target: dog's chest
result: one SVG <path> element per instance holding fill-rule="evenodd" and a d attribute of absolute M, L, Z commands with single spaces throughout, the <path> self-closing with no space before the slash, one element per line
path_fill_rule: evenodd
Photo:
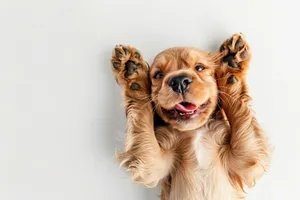
<path fill-rule="evenodd" d="M 198 168 L 201 170 L 206 170 L 212 167 L 212 162 L 216 159 L 215 156 L 217 155 L 213 155 L 216 150 L 214 148 L 213 142 L 211 138 L 208 134 L 209 134 L 208 130 L 204 128 L 202 128 L 195 133 L 195 137 L 193 141 L 193 146 L 192 144 L 193 151 L 198 162 Z"/>
<path fill-rule="evenodd" d="M 193 151 L 197 164 L 196 168 L 188 170 L 194 170 L 187 173 L 192 175 L 189 177 L 177 177 L 184 181 L 178 181 L 178 188 L 187 187 L 191 187 L 185 189 L 181 194 L 177 193 L 177 198 L 174 194 L 174 199 L 171 198 L 171 200 L 183 199 L 188 200 L 233 200 L 237 199 L 235 191 L 230 183 L 227 175 L 219 161 L 218 154 L 218 146 L 213 137 L 206 129 L 202 128 L 196 132 L 196 134 L 192 144 Z M 191 184 L 186 184 L 187 182 L 191 182 Z"/>

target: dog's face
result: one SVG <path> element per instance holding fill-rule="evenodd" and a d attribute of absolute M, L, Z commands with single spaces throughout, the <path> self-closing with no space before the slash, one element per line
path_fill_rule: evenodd
<path fill-rule="evenodd" d="M 174 128 L 182 131 L 195 129 L 200 127 L 205 124 L 214 110 L 217 104 L 218 92 L 216 81 L 214 76 L 214 72 L 217 65 L 212 55 L 201 51 L 195 48 L 171 48 L 162 52 L 156 56 L 150 70 L 150 74 L 152 86 L 152 99 L 155 104 L 155 110 L 162 119 Z"/>

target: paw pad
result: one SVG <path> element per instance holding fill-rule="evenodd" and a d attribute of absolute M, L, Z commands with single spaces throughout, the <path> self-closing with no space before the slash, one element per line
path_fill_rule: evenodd
<path fill-rule="evenodd" d="M 242 47 L 244 43 L 243 42 L 242 38 L 240 36 L 239 38 L 236 42 L 235 44 L 235 48 L 236 50 L 241 48 L 239 47 Z"/>
<path fill-rule="evenodd" d="M 134 82 L 134 83 L 131 84 L 130 89 L 135 90 L 140 90 L 141 88 L 139 84 Z"/>
<path fill-rule="evenodd" d="M 241 63 L 249 58 L 248 47 L 247 43 L 245 40 L 244 36 L 240 33 L 233 35 L 230 39 L 225 41 L 220 47 L 220 52 L 224 54 L 223 61 L 222 59 L 223 62 L 228 64 L 229 67 L 237 69 L 241 69 Z"/>
<path fill-rule="evenodd" d="M 130 90 L 126 91 L 142 91 L 138 94 L 148 92 L 149 86 L 149 82 L 148 75 L 149 65 L 143 60 L 142 56 L 139 51 L 135 48 L 130 46 L 117 45 L 114 49 L 112 54 L 111 61 L 111 67 L 116 80 L 119 84 L 125 86 Z"/>
<path fill-rule="evenodd" d="M 120 63 L 112 61 L 111 60 L 112 65 L 116 70 L 120 68 L 121 64 L 120 66 Z"/>
<path fill-rule="evenodd" d="M 130 54 L 129 50 L 125 47 L 123 45 L 122 48 L 124 52 L 125 56 L 126 55 Z"/>
<path fill-rule="evenodd" d="M 125 65 L 126 70 L 125 75 L 125 77 L 127 77 L 135 73 L 136 71 L 140 66 L 141 65 L 137 65 L 132 61 L 128 61 Z"/>
<path fill-rule="evenodd" d="M 235 68 L 239 68 L 239 67 L 234 60 L 234 55 L 230 54 L 228 55 L 223 58 L 223 62 L 227 62 L 230 67 Z"/>
<path fill-rule="evenodd" d="M 227 80 L 228 85 L 229 84 L 233 84 L 239 81 L 237 79 L 234 75 L 231 75 Z"/>

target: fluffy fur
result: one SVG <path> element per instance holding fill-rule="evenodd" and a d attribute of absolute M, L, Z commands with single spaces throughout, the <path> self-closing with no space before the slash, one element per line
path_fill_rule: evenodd
<path fill-rule="evenodd" d="M 229 39 L 224 41 L 218 53 L 207 53 L 194 48 L 173 48 L 165 50 L 156 56 L 151 67 L 144 61 L 139 51 L 134 47 L 118 45 L 113 51 L 112 60 L 112 72 L 123 91 L 127 121 L 127 133 L 125 152 L 117 154 L 120 164 L 132 173 L 132 178 L 135 182 L 151 187 L 161 184 L 161 200 L 232 200 L 245 199 L 245 187 L 252 187 L 255 183 L 264 173 L 268 167 L 270 160 L 271 149 L 267 138 L 259 126 L 249 106 L 250 98 L 248 94 L 245 78 L 251 56 L 249 46 L 242 34 L 235 34 Z M 198 114 L 187 120 L 180 120 L 169 116 L 166 111 L 172 109 L 181 101 L 187 101 L 204 108 Z M 182 74 L 187 75 L 193 79 L 188 92 L 180 96 L 167 85 L 170 78 Z M 198 71 L 194 68 L 200 64 L 204 70 Z M 155 116 L 163 120 L 163 124 L 157 122 Z M 155 76 L 161 72 L 161 76 Z"/>

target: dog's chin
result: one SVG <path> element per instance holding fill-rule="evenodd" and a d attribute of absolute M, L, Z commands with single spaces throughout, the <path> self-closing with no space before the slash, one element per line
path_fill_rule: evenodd
<path fill-rule="evenodd" d="M 161 112 L 159 113 L 164 121 L 171 125 L 172 127 L 181 131 L 185 131 L 192 130 L 196 129 L 204 125 L 208 119 L 213 109 L 212 108 L 214 103 L 210 100 L 212 99 L 207 99 L 206 101 L 199 105 L 194 104 L 190 102 L 183 101 L 176 104 L 170 109 L 161 108 Z"/>

